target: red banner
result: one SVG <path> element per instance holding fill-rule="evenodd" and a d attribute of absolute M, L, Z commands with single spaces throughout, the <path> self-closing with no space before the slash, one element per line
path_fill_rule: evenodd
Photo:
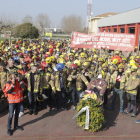
<path fill-rule="evenodd" d="M 131 34 L 115 33 L 111 33 L 101 32 L 94 35 L 90 35 L 77 32 L 73 32 L 72 36 L 71 45 L 72 48 L 89 48 L 102 49 L 100 48 L 105 49 L 115 50 L 130 51 L 134 51 L 135 45 L 135 35 Z"/>

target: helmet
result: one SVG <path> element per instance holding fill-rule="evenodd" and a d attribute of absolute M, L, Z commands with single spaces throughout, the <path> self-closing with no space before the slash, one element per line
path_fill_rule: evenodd
<path fill-rule="evenodd" d="M 122 61 L 126 61 L 128 60 L 124 57 L 122 57 Z"/>
<path fill-rule="evenodd" d="M 81 66 L 81 62 L 79 60 L 75 60 L 74 63 L 74 65 L 75 63 L 77 67 L 80 67 Z"/>
<path fill-rule="evenodd" d="M 118 49 L 116 52 L 115 50 L 115 54 L 119 54 L 119 53 Z"/>
<path fill-rule="evenodd" d="M 44 46 L 44 42 L 43 41 L 42 46 Z"/>
<path fill-rule="evenodd" d="M 135 59 L 134 56 L 132 56 L 128 59 L 133 60 Z"/>
<path fill-rule="evenodd" d="M 84 67 L 88 68 L 90 64 L 91 63 L 85 62 L 81 65 Z"/>
<path fill-rule="evenodd" d="M 93 59 L 89 57 L 87 60 L 89 62 L 93 61 L 91 60 Z"/>
<path fill-rule="evenodd" d="M 10 70 L 10 74 L 18 74 L 17 68 L 16 70 L 15 68 Z"/>
<path fill-rule="evenodd" d="M 50 57 L 51 53 L 50 52 L 46 52 L 46 55 L 47 53 Z"/>
<path fill-rule="evenodd" d="M 48 57 L 50 56 L 47 54 L 45 54 L 45 59 Z"/>
<path fill-rule="evenodd" d="M 74 53 L 75 53 L 75 50 L 70 51 Z"/>
<path fill-rule="evenodd" d="M 81 57 L 85 57 L 85 53 L 81 53 L 80 55 Z"/>
<path fill-rule="evenodd" d="M 36 46 L 39 48 L 40 48 L 40 45 Z"/>
<path fill-rule="evenodd" d="M 32 60 L 37 59 L 37 56 L 33 56 L 32 59 Z"/>
<path fill-rule="evenodd" d="M 102 68 L 104 68 L 108 67 L 108 64 L 106 63 L 105 62 L 102 66 Z"/>
<path fill-rule="evenodd" d="M 8 49 L 4 49 L 4 52 L 8 52 Z"/>
<path fill-rule="evenodd" d="M 19 45 L 16 45 L 15 48 L 18 49 L 19 49 Z"/>
<path fill-rule="evenodd" d="M 39 94 L 36 99 L 38 99 L 36 100 L 40 102 L 44 101 L 44 100 L 43 96 Z"/>
<path fill-rule="evenodd" d="M 56 65 L 56 69 L 59 71 L 63 70 L 65 68 L 64 65 L 64 64 L 59 63 Z"/>
<path fill-rule="evenodd" d="M 93 52 L 96 52 L 96 49 L 93 49 Z"/>
<path fill-rule="evenodd" d="M 100 62 L 103 62 L 103 59 L 102 58 L 98 58 L 99 63 Z"/>
<path fill-rule="evenodd" d="M 99 57 L 98 56 L 98 55 L 95 54 L 93 57 L 94 59 Z"/>
<path fill-rule="evenodd" d="M 14 51 L 13 54 L 16 55 L 17 53 L 17 51 Z"/>
<path fill-rule="evenodd" d="M 42 48 L 41 47 L 40 52 L 45 50 Z"/>
<path fill-rule="evenodd" d="M 17 53 L 21 53 L 21 51 L 19 50 L 17 50 Z"/>
<path fill-rule="evenodd" d="M 70 55 L 74 56 L 74 54 L 73 53 L 69 53 L 68 56 L 72 56 Z"/>
<path fill-rule="evenodd" d="M 123 64 L 119 64 L 118 68 L 121 69 L 121 68 L 124 69 L 124 65 Z"/>
<path fill-rule="evenodd" d="M 78 57 L 79 56 L 77 52 L 75 55 L 75 57 Z"/>
<path fill-rule="evenodd" d="M 64 55 L 60 55 L 60 58 L 64 59 Z"/>
<path fill-rule="evenodd" d="M 16 56 L 12 59 L 16 62 L 18 62 L 18 59 L 20 59 Z"/>
<path fill-rule="evenodd" d="M 51 56 L 51 61 L 54 62 L 56 60 L 54 56 Z"/>
<path fill-rule="evenodd" d="M 133 64 L 131 67 L 131 71 L 137 71 L 138 69 L 138 67 L 137 66 Z"/>
<path fill-rule="evenodd" d="M 102 70 L 101 70 L 97 73 L 99 74 L 97 75 L 102 74 L 102 78 L 105 79 L 105 72 Z"/>
<path fill-rule="evenodd" d="M 113 61 L 111 63 L 116 65 L 117 64 L 119 63 L 118 59 L 113 59 Z"/>
<path fill-rule="evenodd" d="M 57 48 L 56 51 L 59 52 L 60 52 L 60 49 Z"/>
<path fill-rule="evenodd" d="M 59 46 L 62 44 L 58 43 L 56 44 Z"/>
<path fill-rule="evenodd" d="M 135 46 L 136 49 L 138 49 L 138 46 Z"/>
<path fill-rule="evenodd" d="M 87 48 L 83 48 L 84 51 L 88 49 Z"/>
<path fill-rule="evenodd" d="M 37 49 L 36 46 L 33 46 L 33 50 L 36 50 Z"/>
<path fill-rule="evenodd" d="M 64 64 L 65 62 L 66 61 L 62 58 L 61 57 L 58 61 L 58 63 L 60 63 Z"/>
<path fill-rule="evenodd" d="M 72 64 L 70 67 L 71 70 L 76 70 L 77 68 L 76 64 Z"/>
<path fill-rule="evenodd" d="M 130 59 L 129 64 L 132 65 L 136 64 L 135 60 L 131 60 Z"/>
<path fill-rule="evenodd" d="M 34 63 L 30 63 L 30 67 L 34 66 Z"/>
<path fill-rule="evenodd" d="M 48 67 L 48 64 L 45 62 L 44 62 L 41 64 L 43 71 L 45 67 Z"/>
<path fill-rule="evenodd" d="M 51 57 L 47 57 L 46 59 L 46 63 L 51 63 Z"/>

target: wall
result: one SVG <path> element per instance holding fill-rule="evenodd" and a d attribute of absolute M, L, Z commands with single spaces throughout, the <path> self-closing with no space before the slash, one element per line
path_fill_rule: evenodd
<path fill-rule="evenodd" d="M 140 15 L 139 17 L 140 12 L 140 8 L 138 8 L 136 9 L 122 13 L 108 17 L 98 20 L 98 27 L 110 26 L 117 25 L 127 24 L 140 23 Z"/>
<path fill-rule="evenodd" d="M 98 19 L 92 19 L 91 21 L 91 25 L 90 34 L 94 34 L 98 33 L 98 25 L 97 27 L 98 23 Z"/>

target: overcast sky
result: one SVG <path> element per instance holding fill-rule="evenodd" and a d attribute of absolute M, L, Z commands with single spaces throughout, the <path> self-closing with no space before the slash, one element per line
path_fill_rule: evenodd
<path fill-rule="evenodd" d="M 17 17 L 19 22 L 21 22 L 23 18 L 27 15 L 32 15 L 30 16 L 34 18 L 40 13 L 47 13 L 50 18 L 53 27 L 54 26 L 59 26 L 61 22 L 61 20 L 63 16 L 67 16 L 73 14 L 77 15 L 82 16 L 83 20 L 85 20 L 85 24 L 86 23 L 87 5 L 87 1 L 89 0 L 0 0 L 0 5 L 1 3 L 0 10 L 0 15 L 3 14 L 8 15 L 13 17 Z M 134 9 L 140 7 L 140 0 L 93 0 L 92 8 L 93 16 L 94 16 L 102 14 L 109 12 L 115 12 L 119 13 Z"/>

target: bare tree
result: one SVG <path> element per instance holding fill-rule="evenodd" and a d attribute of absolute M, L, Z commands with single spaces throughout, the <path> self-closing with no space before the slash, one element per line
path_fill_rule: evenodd
<path fill-rule="evenodd" d="M 29 15 L 27 15 L 23 18 L 22 23 L 32 23 L 33 21 L 32 22 L 32 17 Z"/>
<path fill-rule="evenodd" d="M 45 28 L 49 28 L 50 26 L 50 20 L 48 15 L 46 14 L 39 13 L 41 14 L 37 15 L 36 20 L 36 25 L 40 32 L 40 34 L 43 34 L 44 36 L 45 32 Z"/>
<path fill-rule="evenodd" d="M 83 31 L 83 26 L 84 26 L 83 22 L 82 17 L 74 15 L 71 15 L 67 17 L 65 16 L 63 17 L 61 21 L 61 26 L 64 32 L 69 33 L 73 32 L 74 31 Z"/>
<path fill-rule="evenodd" d="M 3 31 L 12 31 L 15 26 L 18 25 L 18 17 L 14 15 L 14 16 L 2 14 L 0 16 L 1 27 L 3 28 Z"/>

